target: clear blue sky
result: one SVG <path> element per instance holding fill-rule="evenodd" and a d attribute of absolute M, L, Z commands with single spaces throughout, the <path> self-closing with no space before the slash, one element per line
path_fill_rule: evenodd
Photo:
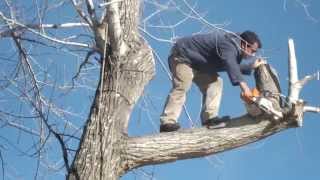
<path fill-rule="evenodd" d="M 123 180 L 136 179 L 147 179 L 148 175 L 157 180 L 173 180 L 177 179 L 192 180 L 196 179 L 207 180 L 224 180 L 289 179 L 293 180 L 304 179 L 320 179 L 320 173 L 318 169 L 320 165 L 320 144 L 318 140 L 320 123 L 319 119 L 320 114 L 307 113 L 304 118 L 305 122 L 302 128 L 287 130 L 261 141 L 233 150 L 204 158 L 180 161 L 168 164 L 146 167 L 128 174 L 122 178 Z M 292 0 L 275 0 L 267 1 L 245 0 L 241 1 L 229 0 L 198 0 L 196 11 L 204 13 L 207 20 L 214 24 L 229 23 L 225 28 L 235 32 L 240 32 L 248 29 L 257 32 L 262 40 L 263 46 L 262 55 L 268 57 L 268 61 L 279 73 L 283 93 L 287 95 L 287 61 L 288 57 L 287 42 L 289 37 L 293 38 L 295 43 L 300 77 L 320 70 L 319 46 L 317 45 L 320 40 L 320 2 L 315 0 L 301 1 L 308 5 L 308 14 L 298 1 Z M 136 112 L 132 118 L 130 129 L 131 135 L 140 135 L 154 133 L 158 130 L 159 118 L 163 105 L 171 84 L 158 62 L 157 65 L 157 75 L 145 92 L 147 105 L 141 103 L 142 107 L 148 106 L 148 110 L 136 108 Z M 224 93 L 220 111 L 220 115 L 230 115 L 234 117 L 243 114 L 245 110 L 239 98 L 239 88 L 231 86 L 228 78 L 222 73 L 224 81 Z M 193 121 L 199 126 L 200 93 L 196 87 L 192 87 L 188 95 L 187 106 Z M 320 105 L 319 81 L 313 81 L 304 88 L 301 97 L 313 105 Z M 176 36 L 184 36 L 198 32 L 201 28 L 201 24 L 189 21 L 176 29 Z M 167 65 L 167 56 L 171 45 L 164 43 L 160 43 L 150 39 L 151 46 L 160 54 L 163 62 Z M 165 24 L 176 22 L 171 13 L 161 15 Z M 183 113 L 179 120 L 184 128 L 190 128 L 190 121 Z M 168 37 L 168 34 L 154 31 L 160 37 Z M 248 78 L 252 85 L 253 78 Z M 158 23 L 155 19 L 154 24 Z"/>
<path fill-rule="evenodd" d="M 166 164 L 144 167 L 133 171 L 120 178 L 124 180 L 175 180 L 179 179 L 188 180 L 251 180 L 284 179 L 297 180 L 304 179 L 309 180 L 320 179 L 320 144 L 317 138 L 320 134 L 320 114 L 310 114 L 305 114 L 303 127 L 284 131 L 261 141 L 229 151 L 203 158 L 187 160 Z M 249 0 L 187 0 L 191 5 L 197 4 L 195 9 L 213 24 L 229 24 L 223 28 L 236 32 L 240 32 L 248 29 L 256 32 L 261 38 L 263 45 L 262 54 L 279 73 L 283 93 L 287 95 L 287 60 L 288 56 L 287 47 L 287 41 L 290 36 L 295 42 L 300 77 L 320 70 L 320 49 L 317 44 L 320 40 L 320 0 L 271 0 L 267 1 Z M 159 60 L 157 60 L 156 67 L 157 73 L 146 89 L 144 95 L 135 108 L 130 122 L 129 135 L 134 136 L 159 133 L 159 118 L 167 95 L 171 86 L 168 76 L 163 69 Z M 21 132 L 7 128 L 2 128 L 0 132 L 0 150 L 5 159 L 8 179 L 33 179 L 37 163 L 34 157 L 24 157 L 22 152 L 17 151 L 9 142 L 17 144 L 23 150 L 27 150 L 37 139 L 30 139 Z M 44 90 L 48 97 L 53 96 L 54 102 L 62 108 L 76 113 L 77 115 L 67 115 L 64 120 L 50 114 L 50 123 L 62 126 L 67 119 L 80 126 L 86 118 L 94 90 L 82 86 L 79 91 L 62 92 L 58 93 L 58 89 Z M 45 49 L 35 49 L 31 46 L 27 46 L 30 51 L 38 53 L 33 55 L 38 59 L 38 63 L 53 74 L 52 78 L 59 84 L 69 83 L 85 54 L 78 57 L 64 48 L 49 54 Z M 222 73 L 224 84 L 223 97 L 219 115 L 228 115 L 235 117 L 244 114 L 245 110 L 239 97 L 239 88 L 232 87 L 226 75 Z M 200 93 L 196 87 L 192 87 L 188 95 L 187 108 L 195 127 L 199 127 Z M 49 13 L 46 18 L 46 23 L 60 23 L 73 20 L 75 16 L 71 10 L 72 6 L 65 4 L 59 10 Z M 175 29 L 175 37 L 187 36 L 200 31 L 210 31 L 210 28 L 203 28 L 203 24 L 190 19 Z M 175 23 L 184 18 L 172 8 L 149 20 L 149 24 L 158 25 L 167 25 Z M 312 105 L 320 105 L 319 81 L 312 81 L 303 89 L 301 97 Z M 167 67 L 167 58 L 171 44 L 157 41 L 144 34 L 149 43 L 159 55 L 163 64 Z M 7 101 L 1 101 L 0 111 L 7 110 L 11 112 L 27 112 L 22 103 Z M 96 67 L 89 66 L 85 72 L 87 76 L 77 83 L 84 85 L 95 84 L 98 71 Z M 49 156 L 43 157 L 49 162 L 61 165 L 59 148 L 51 145 L 51 140 L 47 148 Z M 0 39 L 0 55 L 14 54 L 13 44 L 5 39 Z M 172 36 L 171 32 L 154 28 L 148 28 L 149 32 L 160 38 L 168 38 Z M 1 59 L 0 64 L 1 73 L 9 71 L 16 66 L 14 62 Z M 179 121 L 183 128 L 191 128 L 191 123 L 183 112 Z M 144 18 L 149 15 L 156 9 L 149 3 L 145 2 Z M 35 12 L 33 8 L 25 8 L 22 12 L 26 19 L 32 18 L 31 14 Z M 59 173 L 53 176 L 47 176 L 43 179 L 64 179 L 64 174 Z M 25 119 L 21 123 L 33 128 L 38 124 Z M 184 11 L 189 12 L 188 8 L 183 4 L 183 0 L 177 0 L 179 7 Z M 54 32 L 60 36 L 67 36 L 66 31 Z M 32 5 L 31 1 L 17 1 L 21 3 L 26 3 L 26 7 Z M 308 4 L 308 12 L 304 8 L 300 2 Z M 253 87 L 253 79 L 248 76 L 248 81 Z M 5 99 L 6 93 L 2 93 L 0 99 Z M 79 28 L 69 33 L 79 33 Z M 157 2 L 166 2 L 166 0 L 157 0 Z M 41 80 L 46 78 L 38 74 Z M 87 39 L 84 35 L 81 39 Z"/>

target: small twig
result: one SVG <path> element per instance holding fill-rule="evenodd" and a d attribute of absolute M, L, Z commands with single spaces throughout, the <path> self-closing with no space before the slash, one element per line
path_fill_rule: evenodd
<path fill-rule="evenodd" d="M 41 158 L 41 154 L 39 151 L 38 155 L 36 168 L 34 178 L 34 180 L 38 180 L 37 179 L 39 173 L 39 170 Z"/>
<path fill-rule="evenodd" d="M 100 8 L 108 6 L 114 3 L 118 3 L 124 1 L 122 0 L 112 0 L 109 2 L 99 4 L 98 8 L 99 7 Z"/>
<path fill-rule="evenodd" d="M 303 111 L 305 112 L 309 112 L 320 113 L 320 107 L 305 106 L 304 107 Z"/>
<path fill-rule="evenodd" d="M 139 28 L 140 30 L 151 38 L 160 42 L 164 42 L 172 44 L 174 42 L 172 40 L 164 39 L 156 37 L 144 29 L 140 27 Z"/>
<path fill-rule="evenodd" d="M 89 51 L 86 56 L 85 59 L 80 65 L 77 72 L 72 78 L 72 87 L 74 87 L 75 80 L 78 78 L 81 72 L 81 71 L 85 66 L 85 65 L 89 63 L 89 58 L 95 53 L 97 52 L 94 50 L 91 51 Z"/>
<path fill-rule="evenodd" d="M 96 28 L 98 24 L 98 20 L 95 9 L 94 4 L 92 0 L 86 0 L 87 8 L 87 10 L 89 14 L 94 27 L 95 28 Z"/>
<path fill-rule="evenodd" d="M 30 157 L 32 157 L 32 155 L 27 153 L 28 152 L 24 151 L 17 146 L 6 138 L 7 137 L 0 136 L 0 140 L 1 139 L 4 141 L 10 146 L 15 149 L 15 150 L 23 155 Z"/>
<path fill-rule="evenodd" d="M 287 11 L 287 0 L 284 0 L 283 5 L 284 12 L 285 11 Z"/>
<path fill-rule="evenodd" d="M 2 173 L 2 179 L 4 180 L 5 178 L 4 164 L 4 162 L 1 150 L 0 151 L 0 157 L 1 161 Z"/>
<path fill-rule="evenodd" d="M 315 79 L 318 80 L 320 79 L 320 71 L 319 71 L 315 73 L 314 74 L 305 76 L 303 79 L 299 80 L 300 86 L 302 87 L 307 83 L 310 81 Z"/>
<path fill-rule="evenodd" d="M 51 131 L 57 139 L 61 147 L 63 155 L 63 157 L 66 169 L 67 169 L 67 172 L 70 172 L 70 168 L 68 158 L 68 151 L 66 145 L 64 144 L 63 137 L 61 136 L 57 133 L 51 129 Z"/>
<path fill-rule="evenodd" d="M 62 139 L 53 129 L 48 123 L 47 119 L 48 117 L 45 116 L 42 111 L 42 102 L 41 98 L 40 89 L 38 86 L 36 77 L 34 73 L 30 63 L 28 61 L 28 57 L 24 50 L 22 46 L 17 39 L 13 33 L 13 38 L 15 41 L 17 47 L 22 55 L 22 57 L 26 64 L 29 72 L 32 78 L 32 82 L 33 82 L 38 103 L 31 100 L 30 101 L 31 105 L 34 107 L 38 114 L 40 118 L 45 124 L 49 130 L 49 135 L 45 138 L 44 142 L 39 142 L 41 143 L 39 149 L 36 153 L 40 155 L 41 150 L 44 146 L 50 135 L 50 133 L 53 133 L 58 140 L 59 144 L 60 143 L 63 153 L 64 160 L 66 164 L 65 165 L 67 170 L 69 171 L 68 157 L 64 154 L 67 154 L 65 148 L 66 150 L 65 144 L 64 144 Z M 36 175 L 34 176 L 37 176 L 37 172 L 36 170 Z M 49 113 L 47 113 L 47 116 L 48 116 Z M 41 137 L 41 132 L 40 135 Z"/>
<path fill-rule="evenodd" d="M 316 23 L 319 21 L 311 15 L 309 11 L 308 5 L 305 3 L 301 1 L 303 0 L 296 0 L 296 2 L 300 4 L 304 10 L 305 13 L 308 18 L 312 21 Z"/>
<path fill-rule="evenodd" d="M 66 148 L 67 151 L 76 152 L 77 152 L 77 149 Z"/>
<path fill-rule="evenodd" d="M 21 125 L 13 122 L 7 121 L 7 123 L 6 121 L 7 125 L 18 129 L 26 133 L 28 133 L 32 135 L 40 136 L 40 133 L 35 131 L 34 130 Z"/>
<path fill-rule="evenodd" d="M 91 20 L 86 14 L 87 13 L 83 12 L 80 6 L 77 2 L 77 0 L 71 0 L 72 4 L 81 18 L 91 27 L 93 26 L 93 22 Z"/>
<path fill-rule="evenodd" d="M 72 138 L 80 141 L 81 139 L 80 138 L 73 135 L 65 134 L 58 133 L 58 135 L 59 135 L 63 137 L 65 136 L 70 138 L 71 139 Z"/>
<path fill-rule="evenodd" d="M 183 0 L 184 4 L 189 8 L 191 12 L 197 16 L 199 21 L 211 28 L 223 31 L 224 32 L 226 32 L 237 36 L 238 37 L 240 36 L 235 33 L 231 31 L 229 31 L 225 29 L 221 28 L 216 25 L 211 23 L 208 21 L 197 12 L 186 0 Z"/>

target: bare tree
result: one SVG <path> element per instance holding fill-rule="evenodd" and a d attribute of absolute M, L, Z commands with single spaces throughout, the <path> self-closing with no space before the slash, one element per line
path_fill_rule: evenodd
<path fill-rule="evenodd" d="M 179 160 L 205 156 L 235 148 L 264 138 L 285 129 L 301 126 L 304 112 L 320 112 L 319 108 L 307 106 L 299 98 L 299 93 L 306 82 L 320 75 L 316 74 L 298 80 L 293 41 L 289 40 L 290 87 L 289 92 L 289 102 L 292 106 L 288 115 L 275 124 L 271 117 L 262 116 L 254 119 L 247 115 L 235 118 L 225 128 L 217 129 L 195 128 L 171 133 L 157 134 L 140 137 L 128 137 L 127 132 L 130 116 L 133 109 L 143 92 L 145 87 L 155 74 L 155 63 L 153 51 L 141 34 L 141 32 L 150 37 L 159 41 L 172 42 L 172 39 L 164 39 L 158 38 L 149 32 L 146 27 L 151 25 L 146 23 L 150 18 L 165 10 L 173 8 L 184 16 L 172 26 L 152 25 L 152 27 L 170 29 L 174 39 L 175 35 L 175 27 L 189 19 L 195 19 L 208 27 L 224 30 L 214 25 L 205 20 L 187 1 L 183 1 L 187 11 L 177 6 L 175 1 L 170 0 L 165 4 L 161 4 L 154 0 L 144 1 L 157 7 L 156 11 L 148 16 L 141 22 L 141 16 L 142 2 L 138 0 L 108 0 L 104 1 L 82 0 L 59 1 L 51 4 L 49 0 L 42 3 L 34 1 L 35 19 L 29 19 L 22 15 L 30 13 L 27 9 L 18 11 L 13 2 L 9 0 L 5 0 L 1 5 L 0 20 L 2 24 L 0 34 L 0 38 L 9 38 L 14 51 L 8 51 L 13 56 L 3 55 L 4 59 L 12 63 L 1 80 L 1 89 L 20 102 L 20 109 L 16 108 L 14 112 L 1 109 L 1 119 L 4 127 L 15 128 L 21 133 L 26 133 L 35 139 L 31 147 L 35 152 L 17 149 L 29 156 L 38 156 L 39 168 L 47 159 L 42 156 L 52 140 L 59 144 L 63 162 L 56 162 L 56 166 L 49 166 L 53 169 L 65 168 L 67 172 L 67 179 L 118 179 L 122 175 L 135 168 L 147 165 L 164 163 Z M 35 57 L 41 58 L 41 54 L 33 54 L 35 49 L 50 48 L 56 52 L 76 56 L 79 69 L 74 72 L 70 86 L 65 86 L 61 79 L 56 79 L 51 76 L 53 71 L 47 63 L 56 59 L 48 60 L 44 63 L 40 61 L 35 61 Z M 75 88 L 83 88 L 85 92 L 93 88 L 95 92 L 90 109 L 88 117 L 64 108 L 58 98 L 64 94 L 72 93 Z M 76 17 L 77 22 L 70 22 L 46 24 L 47 15 L 67 5 L 72 5 L 74 11 L 70 14 Z M 73 123 L 67 119 L 72 116 L 77 116 L 81 119 L 86 119 L 83 130 L 80 124 Z M 76 35 L 71 33 L 65 30 L 74 29 L 80 32 Z M 32 125 L 26 125 L 23 121 L 32 118 Z M 64 92 L 57 95 L 56 90 Z"/>

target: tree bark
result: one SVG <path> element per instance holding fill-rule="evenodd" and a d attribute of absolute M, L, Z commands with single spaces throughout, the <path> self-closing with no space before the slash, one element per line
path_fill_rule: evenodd
<path fill-rule="evenodd" d="M 100 84 L 96 91 L 95 97 L 81 140 L 80 145 L 68 174 L 67 179 L 81 179 L 88 180 L 107 179 L 109 180 L 118 179 L 120 175 L 124 173 L 124 168 L 121 167 L 123 160 L 121 152 L 125 141 L 127 126 L 131 112 L 136 102 L 143 92 L 145 86 L 153 76 L 155 72 L 154 61 L 151 49 L 139 35 L 137 29 L 139 16 L 139 5 L 140 1 L 125 0 L 120 3 L 113 3 L 107 8 L 108 16 L 103 23 L 106 27 L 98 27 L 104 29 L 108 28 L 107 31 L 100 30 L 94 32 L 100 37 L 97 45 L 101 53 L 104 52 L 106 43 L 110 43 L 111 47 L 104 59 L 105 67 L 102 71 L 103 77 L 101 77 Z M 101 44 L 101 39 L 105 39 L 105 43 Z M 106 32 L 108 33 L 108 37 L 102 35 Z"/>
<path fill-rule="evenodd" d="M 143 92 L 144 85 L 150 80 L 154 73 L 153 68 L 154 68 L 152 56 L 148 47 L 142 47 L 137 52 L 130 55 L 123 62 L 123 64 L 116 65 L 117 69 L 111 66 L 107 66 L 105 73 L 102 94 L 100 94 L 100 88 L 96 92 L 96 96 L 91 109 L 87 124 L 84 130 L 80 147 L 76 155 L 71 173 L 78 179 L 114 179 L 114 177 L 118 177 L 122 170 L 119 168 L 121 160 L 120 152 L 124 136 L 126 135 L 127 126 L 132 109 L 137 100 Z"/>
<path fill-rule="evenodd" d="M 132 138 L 128 139 L 125 151 L 125 166 L 128 170 L 146 165 L 170 162 L 178 160 L 187 159 L 206 156 L 217 153 L 236 148 L 243 145 L 257 141 L 283 130 L 291 127 L 295 127 L 296 123 L 288 118 L 280 123 L 275 124 L 274 121 L 270 121 L 267 117 L 262 117 L 255 119 L 248 116 L 244 116 L 230 120 L 226 128 L 217 129 L 197 128 L 171 133 L 163 133 L 159 135 L 155 135 L 149 136 Z"/>
<path fill-rule="evenodd" d="M 100 95 L 99 87 L 96 92 L 96 96 L 92 106 L 89 118 L 83 133 L 81 144 L 74 161 L 71 171 L 72 176 L 76 179 L 84 179 L 88 180 L 93 179 L 115 179 L 122 173 L 122 169 L 120 168 L 121 160 L 121 151 L 123 144 L 123 140 L 126 135 L 126 130 L 130 115 L 134 105 L 143 92 L 144 86 L 150 79 L 153 75 L 154 71 L 154 67 L 152 55 L 150 49 L 146 46 L 142 46 L 133 53 L 127 56 L 123 62 L 115 67 L 107 66 L 105 73 L 103 87 Z"/>

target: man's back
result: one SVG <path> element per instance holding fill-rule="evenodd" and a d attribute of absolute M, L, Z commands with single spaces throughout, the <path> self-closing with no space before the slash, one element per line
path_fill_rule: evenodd
<path fill-rule="evenodd" d="M 235 57 L 232 60 L 236 61 L 238 65 L 241 60 L 240 56 L 240 52 L 238 48 L 239 41 L 234 36 L 221 31 L 212 32 L 207 34 L 199 34 L 191 36 L 178 39 L 176 45 L 178 49 L 182 56 L 186 58 L 186 63 L 190 64 L 194 69 L 207 73 L 211 74 L 215 72 L 225 71 L 225 63 L 224 61 L 226 56 L 231 56 Z"/>

